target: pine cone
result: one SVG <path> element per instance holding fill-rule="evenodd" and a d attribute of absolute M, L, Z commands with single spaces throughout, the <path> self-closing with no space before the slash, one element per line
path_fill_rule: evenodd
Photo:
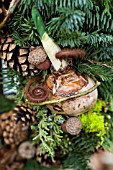
<path fill-rule="evenodd" d="M 32 122 L 33 123 L 35 119 L 34 116 L 34 112 L 32 107 L 31 106 L 24 103 L 20 104 L 18 104 L 13 110 L 13 115 L 16 122 L 16 123 L 20 122 L 24 125 L 22 126 L 27 126 L 25 125 L 29 126 Z"/>
<path fill-rule="evenodd" d="M 40 146 L 37 146 L 36 151 L 36 158 L 37 162 L 43 166 L 47 167 L 51 167 L 52 166 L 53 167 L 54 165 L 54 167 L 59 165 L 61 163 L 60 160 L 61 159 L 60 156 L 59 151 L 56 151 L 55 154 L 54 160 L 52 160 L 50 156 L 49 156 L 47 152 L 45 152 L 42 154 L 40 154 Z"/>
<path fill-rule="evenodd" d="M 8 37 L 4 38 L 3 37 L 0 41 L 0 49 L 1 53 L 0 58 L 2 58 L 4 60 L 4 64 L 8 67 L 9 67 L 18 72 L 23 76 L 31 76 L 35 75 L 38 71 L 38 69 L 33 66 L 33 65 L 29 63 L 28 58 L 30 50 L 30 48 L 28 47 L 21 47 L 21 48 L 17 45 L 16 45 L 14 40 L 13 40 L 11 36 Z"/>
<path fill-rule="evenodd" d="M 5 144 L 10 145 L 13 147 L 18 145 L 22 142 L 28 138 L 29 132 L 29 123 L 32 121 L 34 121 L 33 117 L 32 113 L 33 114 L 32 110 L 24 104 L 20 105 L 16 105 L 18 106 L 16 107 L 12 110 L 6 113 L 1 114 L 0 117 L 0 128 L 1 134 L 0 134 L 3 138 Z M 15 113 L 17 113 L 17 115 L 22 113 L 22 117 L 24 114 L 28 116 L 26 116 L 24 120 L 24 125 L 23 122 L 18 120 L 16 124 L 15 117 Z M 29 115 L 30 115 L 31 113 L 31 117 L 27 115 Z M 27 121 L 26 119 L 27 117 Z"/>
<path fill-rule="evenodd" d="M 13 170 L 18 170 L 22 168 L 23 168 L 24 164 L 24 160 L 26 159 L 23 159 L 23 158 L 19 156 L 17 149 L 18 148 L 11 148 L 4 146 L 0 149 L 0 170 L 10 170 L 8 169 Z"/>

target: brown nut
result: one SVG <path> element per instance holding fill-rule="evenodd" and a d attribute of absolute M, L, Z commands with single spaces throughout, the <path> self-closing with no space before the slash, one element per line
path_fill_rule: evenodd
<path fill-rule="evenodd" d="M 47 70 L 50 66 L 51 64 L 49 59 L 46 59 L 45 61 L 35 66 L 37 68 L 41 70 Z"/>
<path fill-rule="evenodd" d="M 31 143 L 29 141 L 25 141 L 27 142 L 24 142 L 20 145 L 18 150 L 19 154 L 22 158 L 29 159 L 33 158 L 35 154 L 35 147 L 33 147 Z"/>
<path fill-rule="evenodd" d="M 72 117 L 68 119 L 65 123 L 61 125 L 62 127 L 62 129 L 63 131 L 68 133 L 72 135 L 76 135 L 79 134 L 82 128 L 82 124 L 80 120 L 79 119 L 75 117 Z"/>

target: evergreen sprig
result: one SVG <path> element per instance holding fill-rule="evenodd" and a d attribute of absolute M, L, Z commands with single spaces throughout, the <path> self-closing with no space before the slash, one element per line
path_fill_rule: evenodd
<path fill-rule="evenodd" d="M 110 81 L 103 81 L 101 82 L 101 86 L 97 89 L 99 89 L 99 96 L 103 98 L 106 102 L 109 102 L 109 109 L 112 113 L 113 109 L 113 95 L 112 97 L 113 91 L 113 86 L 112 88 L 113 81 L 112 80 Z"/>
<path fill-rule="evenodd" d="M 48 115 L 48 109 L 46 107 L 42 107 L 41 109 L 40 107 L 36 115 L 37 119 L 36 123 L 33 127 L 32 125 L 31 127 L 33 131 L 34 136 L 33 141 L 33 143 L 38 144 L 39 144 L 40 148 L 40 154 L 44 154 L 42 153 L 47 152 L 50 157 L 54 160 L 55 153 L 55 149 L 59 148 L 58 147 L 62 148 L 63 147 L 65 152 L 66 147 L 67 149 L 68 147 L 68 142 L 67 144 L 66 139 L 63 135 L 63 131 L 61 129 L 61 125 L 60 125 L 64 120 L 63 116 L 54 114 L 50 115 Z"/>
<path fill-rule="evenodd" d="M 98 145 L 99 141 L 98 137 L 95 136 L 95 134 L 84 134 L 84 132 L 82 132 L 78 135 L 80 136 L 76 136 L 72 138 L 72 142 L 74 143 L 74 147 L 73 149 L 64 161 L 64 167 L 67 168 L 73 168 L 75 170 L 90 170 L 90 168 L 88 164 L 88 161 L 90 157 L 96 150 L 96 146 Z M 90 141 L 89 139 L 90 137 Z M 87 149 L 87 153 L 86 151 Z"/>
<path fill-rule="evenodd" d="M 74 61 L 74 64 L 79 72 L 89 74 L 87 75 L 95 77 L 97 78 L 101 81 L 109 81 L 113 79 L 113 69 L 106 67 L 100 64 L 95 64 L 88 62 L 84 61 L 84 62 L 81 60 L 76 60 L 78 61 Z"/>
<path fill-rule="evenodd" d="M 12 32 L 11 31 L 13 38 L 14 38 L 17 45 L 22 46 L 29 46 L 34 45 L 34 46 L 39 44 L 40 43 L 40 39 L 39 39 L 37 31 L 35 27 L 34 26 L 32 19 L 28 18 L 30 17 L 25 18 L 24 15 L 19 14 L 17 13 L 10 23 L 9 26 L 9 27 Z"/>
<path fill-rule="evenodd" d="M 22 46 L 25 45 L 38 45 L 40 42 L 36 28 L 35 28 L 31 18 L 31 6 L 36 5 L 43 19 L 45 26 L 46 24 L 46 29 L 51 37 L 56 40 L 57 40 L 57 43 L 63 47 L 76 47 L 81 48 L 81 46 L 84 48 L 90 46 L 97 46 L 104 45 L 108 47 L 112 42 L 113 20 L 111 6 L 108 5 L 112 4 L 107 0 L 104 2 L 99 3 L 95 0 L 94 1 L 88 0 L 75 0 L 77 1 L 71 0 L 73 1 L 67 0 L 68 1 L 60 0 L 62 1 L 57 0 L 53 1 L 54 0 L 38 0 L 34 1 L 28 0 L 27 2 L 23 0 L 18 7 L 18 11 L 16 12 L 14 17 L 10 23 L 9 22 L 8 28 L 4 29 L 5 31 L 8 30 L 12 33 L 14 38 L 16 41 L 16 43 Z M 109 16 L 108 13 L 104 10 L 108 11 L 108 6 L 109 8 Z M 100 7 L 103 5 L 103 8 Z M 86 42 L 87 39 L 87 44 Z"/>
<path fill-rule="evenodd" d="M 75 30 L 76 31 L 72 32 L 69 30 L 63 30 L 63 29 L 57 33 L 54 37 L 55 39 L 55 43 L 56 41 L 58 45 L 59 44 L 63 49 L 64 46 L 64 48 L 68 47 L 69 49 L 69 47 L 74 48 L 72 47 L 79 48 L 77 47 L 81 48 L 79 47 L 83 48 L 85 47 L 85 43 L 86 45 L 88 41 L 88 38 L 85 33 Z"/>
<path fill-rule="evenodd" d="M 0 83 L 4 85 L 3 87 L 4 91 L 4 94 L 7 95 L 13 94 L 15 97 L 15 102 L 17 102 L 17 103 L 22 101 L 24 96 L 24 87 L 26 83 L 27 79 L 28 78 L 24 78 L 18 73 L 9 68 L 3 68 L 1 73 L 0 73 L 2 76 L 1 75 Z"/>

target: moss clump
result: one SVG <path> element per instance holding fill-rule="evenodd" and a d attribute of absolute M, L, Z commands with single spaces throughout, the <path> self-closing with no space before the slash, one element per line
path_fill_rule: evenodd
<path fill-rule="evenodd" d="M 103 142 L 103 136 L 104 136 L 106 132 L 105 127 L 106 127 L 106 123 L 104 121 L 104 117 L 101 112 L 102 110 L 102 108 L 105 104 L 105 102 L 99 99 L 96 104 L 92 107 L 92 111 L 89 112 L 81 115 L 80 119 L 82 123 L 83 130 L 87 133 L 94 133 L 99 137 L 101 138 L 101 145 Z"/>
<path fill-rule="evenodd" d="M 100 99 L 98 99 L 94 106 L 92 108 L 93 111 L 97 113 L 99 113 L 103 110 L 102 109 L 105 105 L 105 101 L 104 101 Z"/>

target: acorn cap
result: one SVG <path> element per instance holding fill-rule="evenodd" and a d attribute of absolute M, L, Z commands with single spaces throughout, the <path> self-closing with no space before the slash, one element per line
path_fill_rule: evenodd
<path fill-rule="evenodd" d="M 29 54 L 28 59 L 29 63 L 31 63 L 33 65 L 37 65 L 45 61 L 47 57 L 47 55 L 43 47 L 41 46 L 37 46 L 37 47 L 31 50 Z"/>
<path fill-rule="evenodd" d="M 82 124 L 80 120 L 79 119 L 75 117 L 73 117 L 69 118 L 63 125 L 62 123 L 62 130 L 72 135 L 75 135 L 79 134 L 82 128 Z"/>

